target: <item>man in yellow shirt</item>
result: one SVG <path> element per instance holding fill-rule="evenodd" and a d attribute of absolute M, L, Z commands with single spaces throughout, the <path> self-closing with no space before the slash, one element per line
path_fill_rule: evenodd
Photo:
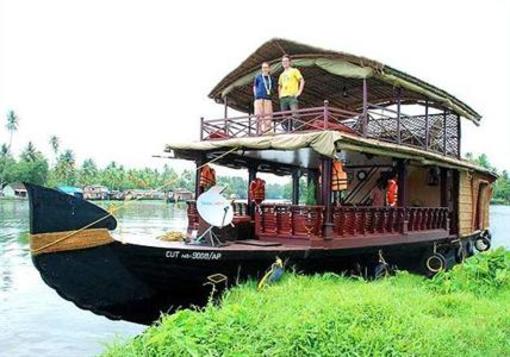
<path fill-rule="evenodd" d="M 292 111 L 292 117 L 287 119 L 283 120 L 282 125 L 286 131 L 292 131 L 293 124 L 293 120 L 297 118 L 298 102 L 298 98 L 302 93 L 304 86 L 304 79 L 299 70 L 296 68 L 291 67 L 291 58 L 287 55 L 282 56 L 282 65 L 284 69 L 279 78 L 278 86 L 279 90 L 280 106 L 281 111 Z"/>

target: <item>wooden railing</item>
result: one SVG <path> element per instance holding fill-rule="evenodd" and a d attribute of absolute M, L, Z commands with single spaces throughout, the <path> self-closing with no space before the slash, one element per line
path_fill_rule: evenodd
<path fill-rule="evenodd" d="M 421 115 L 408 115 L 396 110 L 386 107 L 367 103 L 366 111 L 354 112 L 329 106 L 326 100 L 323 107 L 305 108 L 294 112 L 290 111 L 275 112 L 270 116 L 262 118 L 252 115 L 246 115 L 237 117 L 205 120 L 201 117 L 200 140 L 209 140 L 246 137 L 285 133 L 292 133 L 305 131 L 330 130 L 337 130 L 366 137 L 404 145 L 412 146 L 456 157 L 460 156 L 460 127 L 458 115 L 450 112 Z M 267 121 L 267 129 L 261 130 L 261 120 Z"/>
<path fill-rule="evenodd" d="M 449 210 L 445 207 L 355 207 L 343 206 L 332 208 L 332 218 L 334 238 L 390 234 L 405 234 L 411 232 L 438 230 L 449 230 Z M 323 237 L 323 227 L 325 210 L 324 206 L 312 206 L 277 204 L 262 204 L 255 211 L 255 235 L 259 237 L 296 238 L 302 238 Z M 198 225 L 198 214 L 195 201 L 188 201 L 188 223 L 189 229 L 196 229 Z M 234 202 L 234 223 L 247 220 L 247 204 L 243 202 Z"/>
<path fill-rule="evenodd" d="M 272 235 L 282 237 L 301 237 L 322 236 L 322 227 L 324 208 L 323 206 L 308 206 L 286 205 L 279 205 L 263 204 L 258 207 L 255 216 L 255 232 L 257 236 L 266 235 Z"/>
<path fill-rule="evenodd" d="M 448 208 L 401 207 L 334 207 L 333 211 L 334 233 L 341 237 L 348 236 L 393 233 L 403 233 L 419 231 L 442 229 L 449 230 L 448 213 Z"/>
<path fill-rule="evenodd" d="M 208 140 L 257 136 L 264 135 L 270 133 L 276 134 L 281 133 L 301 132 L 307 130 L 323 130 L 327 129 L 347 131 L 353 133 L 357 132 L 351 128 L 358 120 L 360 113 L 329 107 L 326 100 L 324 107 L 319 107 L 300 109 L 296 111 L 285 111 L 275 112 L 267 118 L 259 118 L 255 115 L 251 115 L 228 118 L 205 120 L 201 118 L 201 140 Z M 261 130 L 260 125 L 260 120 L 266 120 L 268 129 Z"/>

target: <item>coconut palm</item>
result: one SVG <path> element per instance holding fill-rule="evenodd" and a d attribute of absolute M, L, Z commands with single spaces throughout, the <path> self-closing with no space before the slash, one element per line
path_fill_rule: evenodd
<path fill-rule="evenodd" d="M 10 110 L 7 115 L 7 122 L 6 127 L 10 134 L 9 145 L 8 144 L 9 149 L 11 148 L 12 144 L 13 135 L 15 131 L 17 131 L 19 124 L 19 119 L 18 117 L 13 110 Z"/>
<path fill-rule="evenodd" d="M 52 137 L 51 135 L 49 142 L 55 155 L 56 158 L 57 156 L 59 151 L 60 145 L 60 140 L 57 136 L 53 135 Z"/>

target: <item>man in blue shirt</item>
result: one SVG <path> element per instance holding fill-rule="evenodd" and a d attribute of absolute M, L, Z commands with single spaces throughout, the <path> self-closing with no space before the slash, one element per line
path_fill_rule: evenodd
<path fill-rule="evenodd" d="M 261 66 L 261 73 L 256 76 L 253 84 L 254 102 L 254 110 L 257 117 L 257 131 L 258 135 L 267 133 L 271 131 L 272 107 L 272 98 L 273 94 L 277 88 L 276 84 L 270 73 L 270 65 L 265 61 Z"/>

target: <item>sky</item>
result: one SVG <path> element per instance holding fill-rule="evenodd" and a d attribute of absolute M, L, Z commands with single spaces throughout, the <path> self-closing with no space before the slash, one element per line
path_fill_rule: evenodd
<path fill-rule="evenodd" d="M 480 128 L 468 121 L 463 122 L 463 152 L 486 153 L 497 168 L 510 170 L 510 1 L 335 1 L 260 1 L 247 3 L 239 1 L 197 1 L 61 0 L 0 0 L 0 143 L 8 142 L 8 132 L 4 129 L 7 110 L 14 110 L 20 118 L 19 131 L 14 135 L 13 151 L 18 152 L 30 141 L 51 158 L 50 135 L 57 135 L 61 140 L 63 149 L 73 149 L 79 162 L 91 156 L 101 167 L 114 160 L 128 167 L 161 167 L 167 160 L 152 158 L 153 154 L 161 154 L 165 143 L 199 140 L 199 117 L 220 118 L 224 108 L 206 97 L 209 91 L 228 73 L 264 42 L 273 37 L 282 37 L 309 44 L 369 57 L 411 74 L 444 89 L 470 105 L 483 116 Z M 176 161 L 170 162 L 178 168 L 193 166 Z"/>

